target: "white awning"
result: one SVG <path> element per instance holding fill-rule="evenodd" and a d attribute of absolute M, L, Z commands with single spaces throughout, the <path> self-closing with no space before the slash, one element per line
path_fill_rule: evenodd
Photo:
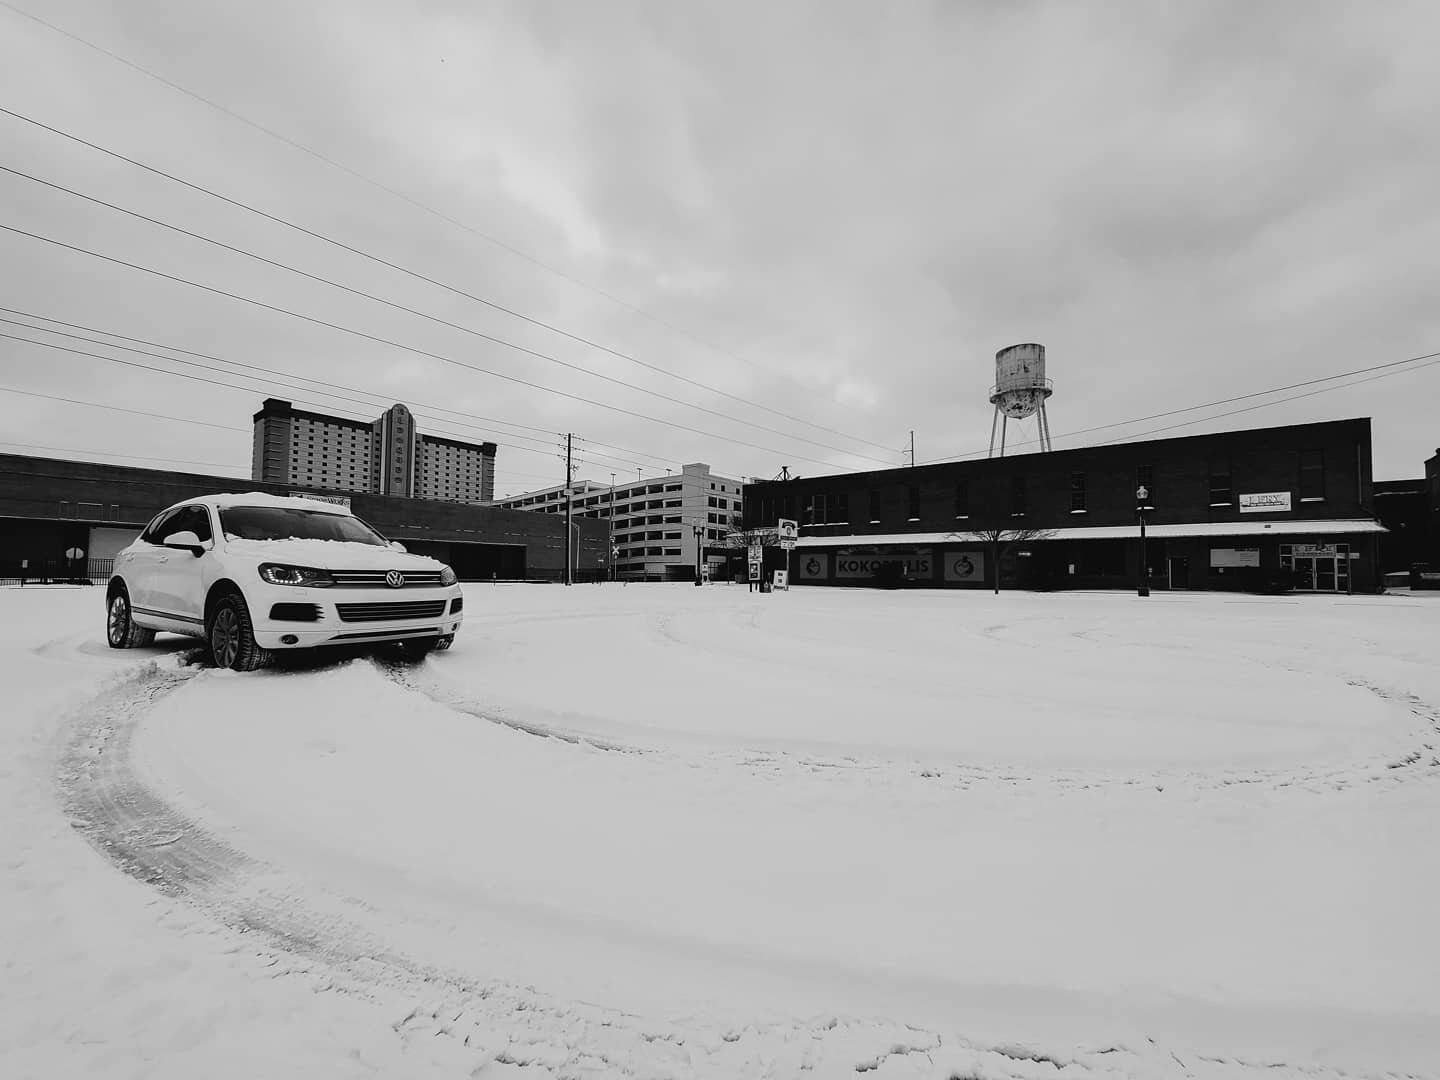
<path fill-rule="evenodd" d="M 1261 538 L 1280 535 L 1347 535 L 1384 533 L 1388 531 L 1376 521 L 1369 519 L 1335 519 L 1337 520 L 1236 521 L 1148 525 L 1146 535 L 1157 538 L 1178 537 Z M 983 537 L 964 529 L 946 532 L 830 535 L 826 536 L 802 534 L 796 543 L 799 548 L 906 545 L 985 542 Z M 1133 525 L 1061 527 L 1049 530 L 1033 540 L 1130 539 L 1138 537 L 1138 523 Z"/>

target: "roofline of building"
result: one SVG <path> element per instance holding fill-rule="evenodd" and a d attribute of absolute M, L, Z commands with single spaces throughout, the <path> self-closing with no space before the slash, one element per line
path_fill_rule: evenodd
<path fill-rule="evenodd" d="M 289 401 L 275 398 L 266 398 L 262 404 L 262 408 L 252 415 L 252 421 L 257 423 L 266 418 L 296 418 L 337 424 L 371 432 L 375 423 L 355 420 L 330 414 L 326 414 L 295 408 Z"/>
<path fill-rule="evenodd" d="M 494 457 L 497 450 L 498 444 L 492 442 L 474 443 L 446 437 L 422 434 L 420 436 L 421 441 L 454 447 L 467 450 L 477 450 L 488 457 Z"/>
<path fill-rule="evenodd" d="M 1191 441 L 1213 440 L 1217 442 L 1272 432 L 1335 427 L 1364 426 L 1368 434 L 1372 421 L 1371 417 L 1352 417 L 1340 419 L 1254 428 L 1236 429 L 1192 435 L 1180 435 L 1155 439 L 1095 444 L 1049 451 L 1032 451 L 1022 454 L 1010 454 L 998 457 L 961 457 L 914 466 L 902 465 L 889 468 L 797 477 L 789 481 L 775 479 L 750 481 L 746 486 L 756 486 L 834 481 L 847 477 L 863 476 L 881 479 L 938 472 L 961 466 L 982 468 L 1002 462 L 1027 462 L 1030 458 L 1051 460 L 1102 450 L 1116 450 L 1127 447 L 1159 447 L 1163 445 Z"/>

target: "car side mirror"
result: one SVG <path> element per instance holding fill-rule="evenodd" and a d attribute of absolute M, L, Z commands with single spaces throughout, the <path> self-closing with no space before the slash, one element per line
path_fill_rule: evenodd
<path fill-rule="evenodd" d="M 407 553 L 407 549 L 403 544 L 398 541 L 391 541 L 388 546 L 394 550 L 403 553 Z"/>
<path fill-rule="evenodd" d="M 184 530 L 172 534 L 165 539 L 163 546 L 169 548 L 188 550 L 196 557 L 200 557 L 207 549 L 207 545 L 203 544 L 195 532 L 188 530 Z"/>

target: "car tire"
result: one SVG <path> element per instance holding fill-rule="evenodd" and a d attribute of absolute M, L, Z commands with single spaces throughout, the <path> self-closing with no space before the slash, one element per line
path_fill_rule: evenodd
<path fill-rule="evenodd" d="M 430 653 L 438 647 L 438 639 L 433 637 L 403 640 L 399 644 L 401 658 L 407 662 L 416 663 L 423 661 Z"/>
<path fill-rule="evenodd" d="M 211 610 L 206 627 L 206 638 L 215 666 L 241 672 L 254 671 L 270 661 L 270 653 L 256 644 L 248 606 L 241 595 L 232 592 L 220 597 Z"/>
<path fill-rule="evenodd" d="M 124 585 L 118 585 L 109 592 L 107 603 L 107 642 L 111 648 L 122 649 L 145 647 L 153 643 L 156 631 L 138 626 L 133 621 L 128 593 Z"/>

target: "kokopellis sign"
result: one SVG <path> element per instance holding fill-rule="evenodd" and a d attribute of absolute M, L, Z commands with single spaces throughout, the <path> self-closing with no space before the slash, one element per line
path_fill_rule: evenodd
<path fill-rule="evenodd" d="M 882 567 L 887 564 L 898 564 L 908 577 L 928 578 L 932 573 L 932 556 L 929 549 L 916 549 L 908 552 L 864 553 L 855 553 L 843 550 L 837 553 L 835 560 L 835 574 L 838 579 L 869 579 L 879 577 Z"/>

